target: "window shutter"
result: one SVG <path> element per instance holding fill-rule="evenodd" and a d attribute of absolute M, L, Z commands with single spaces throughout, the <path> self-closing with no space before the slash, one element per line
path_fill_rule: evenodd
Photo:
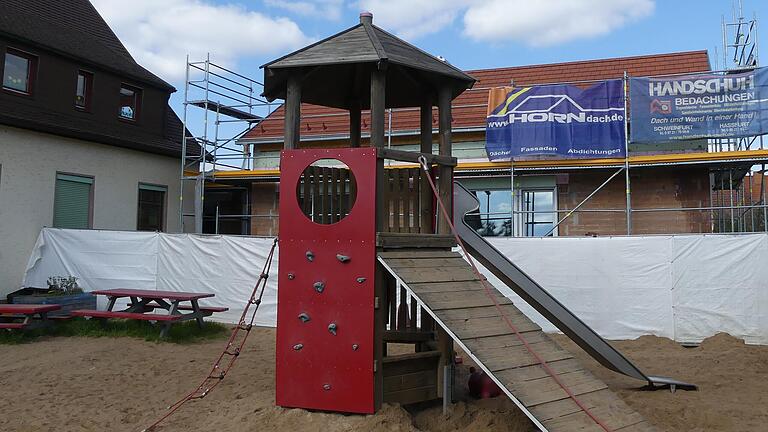
<path fill-rule="evenodd" d="M 53 226 L 59 228 L 66 228 L 85 229 L 90 228 L 89 222 L 91 189 L 93 180 L 89 178 L 67 175 L 58 175 L 56 183 Z"/>

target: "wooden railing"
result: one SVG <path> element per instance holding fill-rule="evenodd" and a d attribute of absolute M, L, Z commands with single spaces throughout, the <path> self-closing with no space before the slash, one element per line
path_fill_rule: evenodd
<path fill-rule="evenodd" d="M 379 208 L 378 213 L 383 220 L 379 227 L 379 232 L 412 233 L 430 234 L 435 233 L 436 210 L 434 195 L 430 187 L 424 170 L 420 167 L 388 167 L 380 172 L 383 177 L 378 180 L 383 186 L 379 189 L 382 196 L 377 200 Z M 387 149 L 380 149 L 378 154 L 382 160 L 387 159 L 403 162 L 418 163 L 420 155 L 424 157 L 430 165 L 436 164 L 445 172 L 446 167 L 451 173 L 457 158 Z M 447 182 L 449 190 L 451 184 Z M 433 173 L 433 181 L 436 181 Z"/>
<path fill-rule="evenodd" d="M 404 287 L 398 289 L 396 280 L 393 278 L 387 278 L 387 286 L 386 307 L 388 312 L 387 321 L 387 329 L 391 332 L 400 332 L 399 338 L 404 338 L 403 332 L 429 332 L 434 331 L 435 327 L 434 319 L 423 309 L 419 307 L 416 300 L 408 295 Z"/>
<path fill-rule="evenodd" d="M 355 201 L 357 193 L 357 188 L 350 169 L 340 168 L 309 166 L 305 170 L 301 177 L 297 186 L 297 198 L 304 214 L 314 222 L 324 224 L 331 224 L 339 221 L 348 214 Z"/>

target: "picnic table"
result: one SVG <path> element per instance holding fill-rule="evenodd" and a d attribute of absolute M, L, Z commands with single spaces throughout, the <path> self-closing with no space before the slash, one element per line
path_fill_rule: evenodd
<path fill-rule="evenodd" d="M 61 306 L 57 304 L 0 304 L 0 329 L 20 329 L 44 326 L 50 324 L 47 314 L 49 312 L 61 309 Z M 39 320 L 34 318 L 39 316 Z"/>
<path fill-rule="evenodd" d="M 132 289 L 111 289 L 94 291 L 90 292 L 95 295 L 105 295 L 108 299 L 108 305 L 106 311 L 94 310 L 76 310 L 72 312 L 73 316 L 89 317 L 102 319 L 115 318 L 132 319 L 157 322 L 163 322 L 160 337 L 166 337 L 170 328 L 173 323 L 195 319 L 201 328 L 204 324 L 203 318 L 210 316 L 214 313 L 228 311 L 227 307 L 201 307 L 198 300 L 212 297 L 216 294 Z M 130 298 L 130 302 L 126 309 L 118 311 L 113 310 L 117 300 L 123 298 Z M 156 309 L 166 310 L 166 313 L 154 313 Z"/>

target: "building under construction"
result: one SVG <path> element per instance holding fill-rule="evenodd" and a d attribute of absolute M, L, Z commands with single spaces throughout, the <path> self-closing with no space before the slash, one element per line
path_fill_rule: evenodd
<path fill-rule="evenodd" d="M 539 156 L 492 163 L 486 153 L 486 121 L 489 89 L 506 86 L 544 86 L 552 84 L 570 84 L 585 87 L 604 80 L 709 73 L 723 75 L 757 67 L 757 21 L 735 16 L 733 22 L 723 22 L 723 58 L 716 58 L 714 68 L 707 50 L 468 71 L 479 82 L 452 102 L 453 155 L 458 158 L 455 177 L 476 194 L 481 204 L 475 228 L 485 236 L 585 236 L 739 232 L 766 231 L 766 187 L 763 181 L 768 154 L 768 144 L 760 137 L 685 140 L 650 144 L 628 143 L 626 158 L 568 159 Z M 198 182 L 196 213 L 181 216 L 198 220 L 198 230 L 210 233 L 270 235 L 278 234 L 278 211 L 279 153 L 283 145 L 284 113 L 282 106 L 272 106 L 260 98 L 261 83 L 204 61 L 187 66 L 201 78 L 188 80 L 187 93 L 202 92 L 201 98 L 188 97 L 185 110 L 200 109 L 206 114 L 196 125 L 205 132 L 189 138 L 208 144 L 206 155 L 185 159 L 183 178 Z M 300 148 L 329 148 L 346 146 L 352 128 L 360 128 L 363 146 L 369 145 L 371 114 L 363 110 L 359 126 L 350 120 L 349 111 L 306 104 L 302 105 Z M 388 148 L 414 151 L 420 144 L 419 108 L 394 109 L 384 113 Z M 432 112 L 433 142 L 437 147 L 437 110 Z M 238 123 L 244 127 L 225 136 L 220 130 Z M 197 165 L 206 167 L 200 174 L 191 169 Z"/>

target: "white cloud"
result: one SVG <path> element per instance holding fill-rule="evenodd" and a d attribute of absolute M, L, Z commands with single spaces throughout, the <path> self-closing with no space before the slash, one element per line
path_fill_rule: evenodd
<path fill-rule="evenodd" d="M 474 40 L 485 42 L 503 42 L 518 41 L 533 46 L 550 45 L 607 34 L 631 22 L 651 15 L 655 7 L 655 0 L 448 0 L 441 1 L 426 0 L 358 0 L 358 7 L 374 12 L 374 22 L 384 28 L 390 29 L 406 38 L 415 38 L 440 31 L 454 23 L 458 17 L 462 15 L 463 33 Z"/>
<path fill-rule="evenodd" d="M 532 46 L 550 45 L 607 34 L 631 21 L 646 17 L 653 13 L 655 5 L 654 0 L 549 0 L 545 1 L 517 0 L 486 0 L 469 7 L 464 16 L 464 33 L 473 39 L 480 41 L 493 41 L 502 42 L 510 40 L 522 41 Z"/>
<path fill-rule="evenodd" d="M 358 5 L 361 10 L 371 11 L 374 15 L 374 23 L 382 28 L 393 31 L 403 38 L 411 39 L 437 32 L 452 24 L 458 15 L 473 0 L 445 0 L 441 1 L 427 0 L 359 0 Z"/>
<path fill-rule="evenodd" d="M 344 0 L 300 0 L 296 1 L 292 0 L 265 0 L 265 4 L 272 7 L 283 9 L 297 15 L 316 17 L 320 17 L 335 21 L 338 21 L 341 17 L 344 4 Z"/>
<path fill-rule="evenodd" d="M 132 0 L 128 3 L 122 0 L 92 0 L 94 5 L 136 60 L 143 66 L 168 81 L 183 80 L 186 54 L 195 60 L 202 60 L 209 51 L 213 60 L 224 66 L 234 66 L 240 56 L 279 54 L 297 48 L 310 42 L 295 22 L 287 18 L 273 17 L 232 4 L 217 5 L 201 0 Z"/>

